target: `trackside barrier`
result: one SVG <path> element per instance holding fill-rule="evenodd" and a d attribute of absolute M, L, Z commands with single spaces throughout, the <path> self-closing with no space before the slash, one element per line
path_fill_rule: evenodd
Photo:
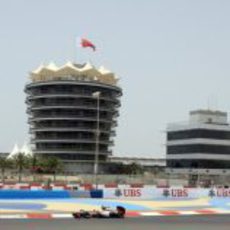
<path fill-rule="evenodd" d="M 44 198 L 48 199 L 59 198 L 103 198 L 103 191 L 101 190 L 82 191 L 78 191 L 58 190 L 54 191 L 50 190 L 0 190 L 0 199 L 42 199 Z"/>
<path fill-rule="evenodd" d="M 103 190 L 91 190 L 90 193 L 91 198 L 103 198 L 104 197 L 103 192 Z"/>
<path fill-rule="evenodd" d="M 229 197 L 230 199 L 230 189 L 220 188 L 191 188 L 177 187 L 173 187 L 157 188 L 152 186 L 152 187 L 148 186 L 150 187 L 138 188 L 125 187 L 113 188 L 104 188 L 103 191 L 104 198 L 109 198 L 132 199 L 166 199 L 170 200 L 175 199 L 175 200 L 192 199 L 196 199 L 206 197 L 215 198 L 213 197 L 224 198 Z"/>
<path fill-rule="evenodd" d="M 56 183 L 52 183 L 48 185 L 46 184 L 48 183 L 41 183 L 33 182 L 31 183 L 6 183 L 4 184 L 0 183 L 0 190 L 11 190 L 9 189 L 17 190 L 21 190 L 19 189 L 26 190 L 73 190 L 90 191 L 94 189 L 96 187 L 92 184 L 76 184 Z M 109 183 L 107 184 L 102 184 L 98 185 L 98 189 L 111 188 L 137 188 L 156 187 L 151 185 L 135 184 L 123 184 Z"/>
<path fill-rule="evenodd" d="M 142 184 L 130 184 L 130 187 L 133 188 L 143 188 L 145 186 Z"/>
<path fill-rule="evenodd" d="M 83 186 L 83 187 L 78 184 L 72 185 L 70 185 L 62 183 L 58 183 L 50 184 L 49 186 L 46 184 L 38 183 L 32 182 L 34 183 L 6 183 L 4 184 L 0 183 L 0 190 L 37 190 L 78 190 L 78 189 L 82 190 L 90 190 L 90 187 L 87 187 L 87 189 Z"/>
<path fill-rule="evenodd" d="M 91 198 L 91 196 L 90 191 L 69 191 L 70 197 L 73 198 Z"/>
<path fill-rule="evenodd" d="M 114 183 L 108 183 L 110 184 L 105 184 L 104 187 L 107 188 L 118 188 L 118 184 Z"/>
<path fill-rule="evenodd" d="M 79 186 L 85 190 L 88 190 L 89 191 L 93 189 L 93 185 L 91 184 L 82 184 Z"/>
<path fill-rule="evenodd" d="M 103 198 L 103 190 L 95 190 L 87 191 L 89 190 L 83 191 L 84 190 L 80 190 L 78 191 L 67 191 L 70 197 L 73 198 Z"/>
<path fill-rule="evenodd" d="M 52 198 L 70 198 L 70 193 L 69 195 L 68 191 L 44 191 L 46 190 L 40 191 L 22 190 L 0 190 L 0 199 L 33 199 Z"/>
<path fill-rule="evenodd" d="M 180 199 L 193 199 L 205 197 L 224 197 L 222 198 L 230 197 L 230 188 L 201 188 L 177 186 L 170 187 L 166 186 L 159 186 L 136 184 L 104 184 L 98 185 L 98 190 L 94 190 L 92 184 L 73 184 L 57 183 L 53 183 L 48 186 L 46 184 L 36 183 L 10 183 L 4 184 L 0 183 L 0 199 L 2 198 L 7 199 L 7 197 L 11 199 L 35 198 L 66 198 L 70 197 L 81 198 L 103 198 L 136 199 Z M 69 194 L 67 195 L 60 195 L 62 194 Z"/>

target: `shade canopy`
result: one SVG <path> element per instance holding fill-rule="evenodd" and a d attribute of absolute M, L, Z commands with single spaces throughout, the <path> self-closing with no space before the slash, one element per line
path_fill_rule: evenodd
<path fill-rule="evenodd" d="M 118 79 L 115 75 L 115 74 L 108 70 L 104 67 L 97 68 L 90 63 L 88 62 L 84 64 L 78 64 L 70 62 L 68 62 L 64 65 L 59 67 L 53 62 L 52 62 L 47 65 L 42 65 L 40 66 L 35 70 L 30 73 L 30 77 L 33 82 L 40 81 L 61 80 L 68 80 L 95 81 L 105 83 L 105 84 L 116 85 L 118 81 Z"/>

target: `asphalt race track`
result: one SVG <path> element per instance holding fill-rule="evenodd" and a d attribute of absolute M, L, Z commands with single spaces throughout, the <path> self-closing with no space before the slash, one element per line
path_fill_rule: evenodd
<path fill-rule="evenodd" d="M 193 216 L 155 217 L 127 218 L 118 220 L 114 219 L 83 219 L 79 220 L 69 219 L 63 219 L 41 220 L 0 220 L 0 230 L 63 230 L 230 230 L 230 215 L 208 215 L 206 216 L 202 215 L 200 216 Z"/>

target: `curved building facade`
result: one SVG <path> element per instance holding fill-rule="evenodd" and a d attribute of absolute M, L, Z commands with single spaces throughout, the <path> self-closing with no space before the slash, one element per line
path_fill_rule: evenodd
<path fill-rule="evenodd" d="M 69 62 L 62 67 L 58 67 L 52 63 L 47 66 L 42 66 L 30 73 L 31 81 L 26 85 L 25 90 L 27 96 L 26 100 L 27 106 L 28 120 L 30 128 L 32 146 L 35 154 L 58 157 L 64 161 L 74 162 L 75 161 L 93 161 L 95 157 L 95 149 L 98 143 L 98 155 L 99 161 L 106 161 L 108 156 L 112 154 L 111 149 L 113 145 L 113 138 L 115 135 L 115 128 L 117 125 L 117 117 L 119 116 L 120 98 L 122 91 L 118 85 L 116 76 L 111 72 L 102 67 L 97 69 L 89 63 L 81 65 Z M 94 96 L 97 92 L 97 97 Z"/>

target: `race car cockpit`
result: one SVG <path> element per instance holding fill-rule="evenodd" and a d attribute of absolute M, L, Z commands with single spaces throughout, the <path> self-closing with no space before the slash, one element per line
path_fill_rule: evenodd
<path fill-rule="evenodd" d="M 121 206 L 117 206 L 116 209 L 112 209 L 108 207 L 103 206 L 102 205 L 101 210 L 96 210 L 90 211 L 82 210 L 73 213 L 73 217 L 77 219 L 82 218 L 124 218 L 125 216 L 126 210 L 125 208 Z"/>

